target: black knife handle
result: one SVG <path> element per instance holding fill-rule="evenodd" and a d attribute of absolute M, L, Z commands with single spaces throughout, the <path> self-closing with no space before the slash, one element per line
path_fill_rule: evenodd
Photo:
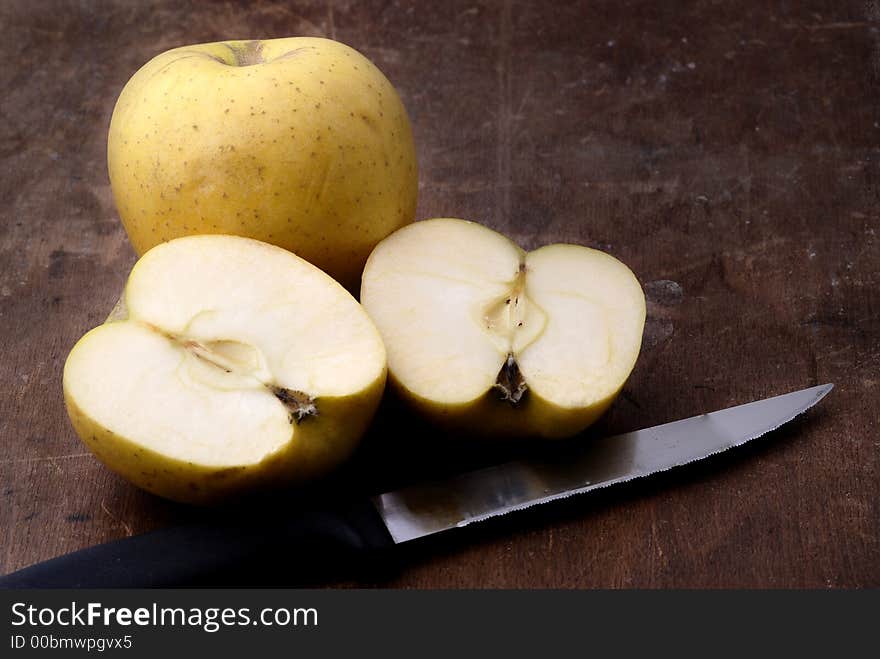
<path fill-rule="evenodd" d="M 291 517 L 249 520 L 216 520 L 195 524 L 165 528 L 84 549 L 28 567 L 0 578 L 0 588 L 145 588 L 211 586 L 217 587 L 267 585 L 276 587 L 308 584 L 355 559 L 379 554 L 394 543 L 376 509 L 367 501 L 330 511 L 293 513 Z"/>

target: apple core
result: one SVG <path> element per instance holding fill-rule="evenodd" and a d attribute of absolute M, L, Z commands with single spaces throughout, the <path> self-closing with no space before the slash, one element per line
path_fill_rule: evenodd
<path fill-rule="evenodd" d="M 71 351 L 64 368 L 64 394 L 71 420 L 81 439 L 107 465 L 144 489 L 180 501 L 207 502 L 262 485 L 276 485 L 313 478 L 344 460 L 358 443 L 381 397 L 385 379 L 385 352 L 379 334 L 359 303 L 339 284 L 312 265 L 283 249 L 247 238 L 205 235 L 180 238 L 153 248 L 138 261 L 128 279 L 123 299 L 104 324 L 88 332 Z"/>
<path fill-rule="evenodd" d="M 478 224 L 457 219 L 443 218 L 418 222 L 395 232 L 375 247 L 362 276 L 361 300 L 385 340 L 392 380 L 403 395 L 437 421 L 489 434 L 565 437 L 591 424 L 613 401 L 634 366 L 640 347 L 645 315 L 645 298 L 637 279 L 625 265 L 604 252 L 576 245 L 549 245 L 528 253 L 500 234 Z"/>

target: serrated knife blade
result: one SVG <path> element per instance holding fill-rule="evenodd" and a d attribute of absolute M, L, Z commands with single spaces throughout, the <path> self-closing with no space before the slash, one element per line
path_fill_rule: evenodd
<path fill-rule="evenodd" d="M 510 462 L 461 474 L 446 480 L 420 484 L 386 493 L 372 499 L 395 543 L 400 543 L 541 504 L 654 474 L 706 458 L 765 435 L 809 409 L 831 391 L 833 383 L 806 389 L 632 432 L 603 438 L 552 457 Z"/>
<path fill-rule="evenodd" d="M 326 509 L 288 511 L 272 516 L 221 517 L 187 525 L 165 528 L 83 549 L 0 577 L 0 588 L 147 588 L 226 583 L 232 574 L 243 570 L 250 580 L 261 572 L 276 586 L 281 573 L 289 581 L 304 578 L 308 584 L 323 561 L 332 571 L 338 564 L 336 551 L 327 552 L 327 545 L 358 554 L 373 555 L 397 544 L 533 506 L 671 469 L 738 446 L 777 428 L 820 401 L 834 386 L 828 384 L 625 434 L 587 442 L 574 450 L 553 451 L 553 456 L 512 462 L 459 475 L 442 481 L 413 486 Z"/>

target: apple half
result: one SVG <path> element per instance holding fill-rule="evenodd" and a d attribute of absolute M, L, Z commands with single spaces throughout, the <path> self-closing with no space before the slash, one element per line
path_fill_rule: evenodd
<path fill-rule="evenodd" d="M 130 274 L 121 302 L 105 323 L 83 336 L 66 359 L 63 380 L 64 398 L 76 433 L 101 461 L 139 487 L 167 498 L 187 502 L 210 502 L 240 491 L 309 479 L 324 474 L 349 456 L 366 429 L 382 396 L 386 375 L 385 348 L 374 325 L 358 302 L 326 273 L 290 252 L 252 239 L 221 235 L 178 238 L 150 249 L 137 263 Z"/>
<path fill-rule="evenodd" d="M 378 328 L 386 345 L 390 378 L 399 391 L 433 420 L 484 435 L 568 437 L 589 426 L 610 406 L 631 373 L 639 354 L 646 313 L 645 298 L 637 278 L 623 263 L 603 252 L 578 245 L 549 245 L 528 253 L 504 236 L 481 225 L 458 219 L 431 219 L 404 227 L 380 242 L 369 257 L 362 280 L 361 301 Z"/>

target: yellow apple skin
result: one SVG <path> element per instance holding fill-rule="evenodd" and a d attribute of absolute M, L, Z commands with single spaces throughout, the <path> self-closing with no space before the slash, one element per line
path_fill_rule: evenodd
<path fill-rule="evenodd" d="M 280 451 L 253 465 L 228 467 L 209 467 L 175 459 L 135 443 L 113 432 L 82 412 L 68 391 L 67 377 L 64 382 L 64 400 L 73 428 L 82 441 L 102 463 L 134 485 L 159 496 L 180 502 L 202 505 L 226 501 L 237 495 L 307 482 L 325 475 L 347 459 L 353 452 L 370 423 L 384 391 L 385 377 L 384 373 L 359 398 L 347 400 L 324 397 L 320 401 L 326 417 L 345 419 L 343 423 L 300 424 L 293 440 Z M 81 341 L 89 339 L 87 333 Z"/>
<path fill-rule="evenodd" d="M 546 400 L 532 392 L 516 407 L 500 399 L 497 391 L 491 390 L 476 400 L 469 403 L 457 405 L 443 404 L 426 399 L 411 391 L 390 373 L 388 380 L 392 389 L 396 394 L 434 424 L 449 429 L 451 438 L 459 434 L 467 438 L 471 436 L 489 439 L 525 439 L 529 438 L 562 439 L 568 438 L 585 429 L 599 419 L 616 399 L 620 390 L 586 407 L 563 407 Z"/>
<path fill-rule="evenodd" d="M 531 385 L 526 395 L 515 405 L 505 401 L 494 387 L 466 402 L 445 402 L 428 398 L 409 387 L 395 372 L 398 364 L 390 338 L 383 336 L 389 356 L 389 389 L 433 424 L 450 431 L 449 437 L 491 439 L 567 439 L 595 423 L 616 400 L 638 358 L 642 333 L 646 315 L 646 302 L 634 274 L 608 255 L 603 255 L 629 272 L 633 289 L 639 292 L 630 301 L 638 329 L 639 343 L 632 352 L 626 372 L 616 387 L 609 388 L 586 404 L 563 405 L 542 396 Z M 597 252 L 584 247 L 573 245 L 548 245 L 528 253 L 508 239 L 482 225 L 453 218 L 439 218 L 421 221 L 403 229 L 397 234 L 390 237 L 373 252 L 366 266 L 367 275 L 363 278 L 360 298 L 368 313 L 372 313 L 373 303 L 379 296 L 383 281 L 368 275 L 384 245 L 400 235 L 417 232 L 419 228 L 433 225 L 467 229 L 475 242 L 483 234 L 492 235 L 508 244 L 508 248 L 520 256 L 521 263 L 525 264 L 529 256 L 563 253 L 568 250 Z M 409 320 L 415 323 L 418 313 L 412 311 Z M 383 323 L 377 323 L 382 334 Z"/>
<path fill-rule="evenodd" d="M 184 503 L 206 505 L 225 502 L 236 496 L 303 484 L 325 476 L 344 462 L 353 454 L 370 425 L 384 393 L 387 377 L 384 353 L 382 367 L 371 382 L 355 396 L 320 396 L 320 414 L 313 419 L 307 419 L 296 425 L 292 439 L 280 449 L 254 464 L 230 466 L 211 466 L 185 461 L 163 454 L 114 432 L 80 409 L 71 390 L 74 362 L 105 325 L 129 321 L 130 316 L 126 297 L 127 287 L 103 324 L 91 330 L 81 337 L 70 351 L 64 366 L 62 381 L 63 398 L 74 431 L 90 451 L 106 466 L 136 486 L 164 498 Z"/>
<path fill-rule="evenodd" d="M 417 163 L 409 118 L 393 86 L 370 61 L 346 45 L 327 39 L 298 37 L 260 41 L 233 41 L 186 46 L 161 53 L 138 70 L 123 89 L 112 116 L 108 140 L 108 166 L 113 195 L 128 236 L 139 256 L 160 242 L 186 235 L 208 233 L 243 235 L 286 248 L 311 262 L 354 291 L 367 258 L 378 241 L 414 219 L 417 193 Z"/>

